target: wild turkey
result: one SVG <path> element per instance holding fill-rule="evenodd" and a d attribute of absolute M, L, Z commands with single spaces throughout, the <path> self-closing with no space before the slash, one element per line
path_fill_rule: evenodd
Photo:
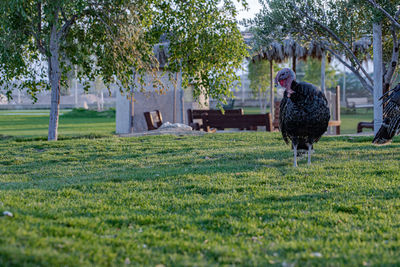
<path fill-rule="evenodd" d="M 330 113 L 325 95 L 313 85 L 305 82 L 295 82 L 295 73 L 290 69 L 284 68 L 276 74 L 275 82 L 285 88 L 284 96 L 280 105 L 279 128 L 282 134 L 284 141 L 288 144 L 291 139 L 294 155 L 294 166 L 297 166 L 297 156 L 304 154 L 308 151 L 308 164 L 311 164 L 311 153 L 313 148 L 313 144 L 318 141 L 327 129 L 330 118 Z"/>
<path fill-rule="evenodd" d="M 379 130 L 373 140 L 373 143 L 381 145 L 386 144 L 390 142 L 394 136 L 398 134 L 400 130 L 400 82 L 398 85 L 384 95 L 381 99 L 384 98 L 383 103 L 384 107 L 383 114 L 383 122 Z"/>

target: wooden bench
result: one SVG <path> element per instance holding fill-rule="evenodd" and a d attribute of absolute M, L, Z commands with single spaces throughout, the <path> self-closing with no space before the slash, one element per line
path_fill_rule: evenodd
<path fill-rule="evenodd" d="M 357 126 L 357 133 L 361 133 L 364 127 L 365 128 L 369 128 L 373 130 L 374 128 L 374 121 L 370 122 L 359 122 Z"/>
<path fill-rule="evenodd" d="M 365 108 L 370 109 L 368 108 L 373 108 L 373 104 L 368 102 L 368 98 L 366 97 L 360 97 L 358 98 L 347 98 L 346 101 L 346 105 L 349 109 L 354 111 L 358 108 Z"/>
<path fill-rule="evenodd" d="M 280 103 L 282 102 L 278 101 L 275 101 L 274 104 L 274 114 L 273 125 L 274 129 L 280 130 L 279 129 L 279 121 L 280 107 Z"/>
<path fill-rule="evenodd" d="M 203 127 L 204 131 L 210 132 L 212 128 L 223 129 L 230 128 L 234 128 L 252 130 L 257 130 L 257 126 L 265 126 L 267 131 L 271 131 L 273 128 L 271 114 L 267 113 L 268 114 L 260 114 L 238 115 L 221 115 L 223 114 L 218 115 L 214 114 L 215 115 L 204 114 L 202 115 Z"/>
<path fill-rule="evenodd" d="M 149 131 L 158 129 L 162 124 L 162 116 L 160 111 L 159 110 L 155 110 L 155 111 L 148 112 L 144 112 L 144 114 L 147 126 Z"/>
<path fill-rule="evenodd" d="M 187 111 L 188 121 L 188 125 L 192 127 L 194 131 L 195 130 L 200 130 L 204 127 L 197 122 L 194 121 L 196 120 L 202 120 L 202 115 L 204 114 L 217 115 L 222 115 L 222 111 L 220 110 L 206 110 L 188 109 Z M 244 114 L 243 109 L 233 109 L 231 110 L 225 110 L 225 114 L 228 115 L 242 115 Z"/>

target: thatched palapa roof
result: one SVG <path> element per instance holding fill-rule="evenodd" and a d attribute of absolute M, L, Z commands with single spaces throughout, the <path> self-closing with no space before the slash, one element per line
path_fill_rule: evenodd
<path fill-rule="evenodd" d="M 305 60 L 309 57 L 314 58 L 321 59 L 324 51 L 325 50 L 322 44 L 318 42 L 310 42 L 309 46 L 303 46 L 291 38 L 287 38 L 281 42 L 273 41 L 268 45 L 264 47 L 253 56 L 253 61 L 262 60 L 267 60 L 274 61 L 280 63 L 294 57 L 298 59 Z M 330 57 L 327 58 L 330 60 Z"/>
<path fill-rule="evenodd" d="M 298 59 L 305 60 L 310 57 L 311 58 L 315 58 L 321 60 L 326 46 L 329 46 L 329 43 L 325 42 L 311 41 L 308 46 L 303 46 L 291 38 L 287 38 L 281 42 L 274 41 L 266 45 L 260 50 L 254 53 L 253 61 L 262 60 L 271 60 L 280 63 L 294 57 Z M 352 43 L 351 47 L 354 54 L 356 55 L 360 54 L 364 55 L 364 60 L 369 60 L 370 56 L 368 52 L 372 44 L 371 37 L 363 37 L 358 40 Z M 327 53 L 327 58 L 329 62 L 331 58 L 330 53 Z"/>

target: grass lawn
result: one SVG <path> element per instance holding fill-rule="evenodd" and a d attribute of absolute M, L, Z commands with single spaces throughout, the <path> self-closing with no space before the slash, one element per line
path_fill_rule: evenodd
<path fill-rule="evenodd" d="M 297 169 L 292 167 L 292 154 L 277 132 L 237 133 L 209 134 L 202 136 L 152 136 L 135 138 L 65 139 L 57 142 L 27 141 L 12 138 L 0 140 L 0 211 L 11 211 L 14 217 L 0 216 L 0 266 L 119 266 L 126 264 L 141 266 L 201 266 L 230 265 L 253 266 L 400 266 L 400 147 L 398 138 L 391 145 L 379 147 L 371 145 L 371 137 L 324 137 L 316 146 L 312 166 L 307 166 L 304 158 Z"/>
<path fill-rule="evenodd" d="M 48 134 L 49 114 L 49 110 L 0 110 L 0 135 L 24 137 L 41 137 L 45 138 Z M 108 111 L 99 114 L 101 116 L 84 113 L 78 111 L 71 115 L 71 110 L 60 110 L 59 125 L 58 131 L 61 139 L 65 136 L 71 136 L 95 134 L 100 135 L 110 135 L 115 132 L 115 115 Z"/>

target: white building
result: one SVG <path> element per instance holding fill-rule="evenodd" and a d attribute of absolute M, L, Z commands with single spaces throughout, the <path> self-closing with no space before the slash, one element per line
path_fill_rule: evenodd
<path fill-rule="evenodd" d="M 208 108 L 208 103 L 203 96 L 200 100 L 199 103 L 205 103 L 205 105 L 200 105 L 197 101 L 193 99 L 192 88 L 182 88 L 181 84 L 181 73 L 172 73 L 163 72 L 163 68 L 166 64 L 168 49 L 168 42 L 155 46 L 155 53 L 160 64 L 160 70 L 157 74 L 164 87 L 158 87 L 154 88 L 152 76 L 148 75 L 145 79 L 144 92 L 138 92 L 138 90 L 132 93 L 133 97 L 128 93 L 121 94 L 117 93 L 116 110 L 116 134 L 123 134 L 135 132 L 147 131 L 147 126 L 143 112 L 158 110 L 162 113 L 163 122 L 180 123 L 187 123 L 187 109 L 193 109 Z M 138 82 L 136 87 L 140 88 Z M 177 78 L 177 82 L 173 81 Z"/>

